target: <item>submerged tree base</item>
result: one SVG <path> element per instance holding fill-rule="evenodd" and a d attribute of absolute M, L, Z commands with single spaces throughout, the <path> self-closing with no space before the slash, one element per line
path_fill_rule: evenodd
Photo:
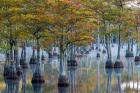
<path fill-rule="evenodd" d="M 122 71 L 123 73 L 123 68 L 114 68 L 114 71 L 116 75 L 121 75 Z"/>
<path fill-rule="evenodd" d="M 101 49 L 98 50 L 101 51 Z"/>
<path fill-rule="evenodd" d="M 20 64 L 23 69 L 29 68 L 28 67 L 28 63 L 24 61 L 26 60 L 24 59 L 20 59 Z"/>
<path fill-rule="evenodd" d="M 112 46 L 113 47 L 114 47 L 113 43 Z"/>
<path fill-rule="evenodd" d="M 45 61 L 45 56 L 43 54 L 41 57 L 42 62 L 43 61 Z"/>
<path fill-rule="evenodd" d="M 89 51 L 86 51 L 85 54 L 89 54 Z"/>
<path fill-rule="evenodd" d="M 68 78 L 64 75 L 60 75 L 58 81 L 58 87 L 68 87 L 69 85 Z"/>
<path fill-rule="evenodd" d="M 104 48 L 102 52 L 104 55 L 106 52 L 106 50 Z"/>
<path fill-rule="evenodd" d="M 98 48 L 99 47 L 96 47 L 96 51 Z"/>
<path fill-rule="evenodd" d="M 123 68 L 124 66 L 122 61 L 121 60 L 117 60 L 114 65 L 114 68 Z"/>
<path fill-rule="evenodd" d="M 44 77 L 40 74 L 42 73 L 38 73 L 36 71 L 33 75 L 32 82 L 31 80 L 32 84 L 38 84 L 45 83 Z"/>
<path fill-rule="evenodd" d="M 107 60 L 105 66 L 105 68 L 114 68 L 114 63 L 111 62 L 113 61 Z"/>
<path fill-rule="evenodd" d="M 16 72 L 12 72 L 8 73 L 8 75 L 6 77 L 7 80 L 18 80 L 18 76 Z"/>
<path fill-rule="evenodd" d="M 19 78 L 20 79 L 22 75 L 23 71 L 22 73 L 22 69 L 19 65 L 17 68 L 16 66 L 16 71 Z"/>
<path fill-rule="evenodd" d="M 4 73 L 3 73 L 5 81 L 6 80 L 10 80 L 15 81 L 19 79 L 18 73 L 16 69 L 15 68 L 14 63 L 13 63 L 9 65 L 5 65 L 4 69 Z M 21 73 L 20 72 L 20 74 L 21 74 Z"/>
<path fill-rule="evenodd" d="M 21 65 L 22 69 L 26 69 L 29 68 L 28 63 L 22 63 Z"/>
<path fill-rule="evenodd" d="M 7 78 L 8 74 L 10 71 L 9 72 L 10 68 L 9 70 L 9 65 L 5 64 L 4 67 L 4 72 L 3 73 L 4 79 Z"/>
<path fill-rule="evenodd" d="M 94 50 L 94 47 L 92 45 L 91 49 Z"/>
<path fill-rule="evenodd" d="M 135 64 L 138 65 L 140 64 L 140 56 L 135 56 Z"/>
<path fill-rule="evenodd" d="M 97 53 L 96 57 L 99 58 L 100 57 L 100 53 Z"/>
<path fill-rule="evenodd" d="M 30 62 L 28 63 L 33 64 L 37 64 L 37 58 L 35 57 L 31 57 Z"/>
<path fill-rule="evenodd" d="M 78 66 L 78 64 L 76 60 L 68 60 L 67 63 L 68 67 Z"/>
<path fill-rule="evenodd" d="M 134 57 L 134 56 L 133 52 L 130 52 L 126 51 L 126 53 L 125 57 Z"/>

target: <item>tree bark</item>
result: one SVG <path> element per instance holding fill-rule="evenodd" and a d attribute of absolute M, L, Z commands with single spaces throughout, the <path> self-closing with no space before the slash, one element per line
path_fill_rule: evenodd
<path fill-rule="evenodd" d="M 128 32 L 128 52 L 132 51 L 131 50 L 130 47 L 131 49 L 130 44 L 130 32 Z"/>
<path fill-rule="evenodd" d="M 118 52 L 117 59 L 120 59 L 120 52 L 121 44 L 121 40 L 120 27 L 122 25 L 119 25 L 119 29 L 118 36 Z"/>
<path fill-rule="evenodd" d="M 64 50 L 63 41 L 64 37 L 62 35 L 60 38 L 60 75 L 63 75 L 64 69 Z"/>
<path fill-rule="evenodd" d="M 139 34 L 138 27 L 136 27 L 137 37 L 137 50 L 136 55 L 139 56 Z"/>
<path fill-rule="evenodd" d="M 119 93 L 122 93 L 121 86 L 121 76 L 117 76 L 118 78 L 118 85 Z"/>
<path fill-rule="evenodd" d="M 37 43 L 37 61 L 40 62 L 40 45 L 39 38 L 36 39 Z"/>

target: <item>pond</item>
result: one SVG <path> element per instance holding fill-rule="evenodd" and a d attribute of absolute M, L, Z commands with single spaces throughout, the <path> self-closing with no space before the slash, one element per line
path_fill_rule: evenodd
<path fill-rule="evenodd" d="M 135 65 L 134 58 L 125 58 L 125 46 L 121 51 L 121 58 L 125 67 L 122 69 L 105 69 L 105 64 L 107 56 L 108 55 L 100 53 L 102 54 L 100 58 L 96 58 L 97 51 L 93 50 L 88 54 L 80 58 L 77 58 L 78 66 L 79 67 L 69 67 L 68 69 L 65 63 L 65 73 L 68 78 L 69 83 L 69 87 L 60 87 L 58 88 L 59 65 L 57 58 L 53 59 L 49 62 L 43 62 L 41 65 L 41 71 L 45 79 L 45 84 L 42 84 L 32 85 L 31 80 L 34 72 L 36 68 L 36 65 L 30 65 L 28 69 L 24 69 L 20 80 L 16 81 L 6 81 L 3 77 L 4 64 L 0 64 L 0 93 L 136 93 L 140 92 L 140 81 L 139 83 L 140 75 L 139 77 L 140 68 L 139 64 Z M 112 57 L 113 62 L 115 62 L 117 53 L 115 47 L 113 47 L 112 50 L 113 55 Z"/>

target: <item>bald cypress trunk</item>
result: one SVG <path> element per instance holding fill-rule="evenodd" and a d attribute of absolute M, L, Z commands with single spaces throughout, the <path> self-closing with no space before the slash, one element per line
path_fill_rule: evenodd
<path fill-rule="evenodd" d="M 36 39 L 37 43 L 37 61 L 40 62 L 40 44 L 39 40 L 41 39 L 38 38 Z"/>
<path fill-rule="evenodd" d="M 110 42 L 109 38 L 111 38 L 107 35 L 105 36 L 106 46 L 108 58 L 109 61 L 111 61 L 111 50 L 110 44 L 109 40 Z"/>
<path fill-rule="evenodd" d="M 64 50 L 63 41 L 64 37 L 62 35 L 61 37 L 60 40 L 61 38 L 60 45 L 60 75 L 63 75 L 64 69 Z"/>
<path fill-rule="evenodd" d="M 130 43 L 130 32 L 128 32 L 128 52 L 132 51 L 131 50 Z"/>
<path fill-rule="evenodd" d="M 121 44 L 121 40 L 120 27 L 122 25 L 119 25 L 119 29 L 118 36 L 118 52 L 117 59 L 120 59 L 120 52 Z"/>
<path fill-rule="evenodd" d="M 137 48 L 136 55 L 139 56 L 139 34 L 138 27 L 136 27 L 137 37 L 137 41 L 136 39 L 137 43 Z"/>

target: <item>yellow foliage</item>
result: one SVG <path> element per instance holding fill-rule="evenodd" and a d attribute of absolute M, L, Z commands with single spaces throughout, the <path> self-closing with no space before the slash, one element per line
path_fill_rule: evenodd
<path fill-rule="evenodd" d="M 5 84 L 4 82 L 0 82 L 0 89 L 4 89 L 6 85 Z"/>

